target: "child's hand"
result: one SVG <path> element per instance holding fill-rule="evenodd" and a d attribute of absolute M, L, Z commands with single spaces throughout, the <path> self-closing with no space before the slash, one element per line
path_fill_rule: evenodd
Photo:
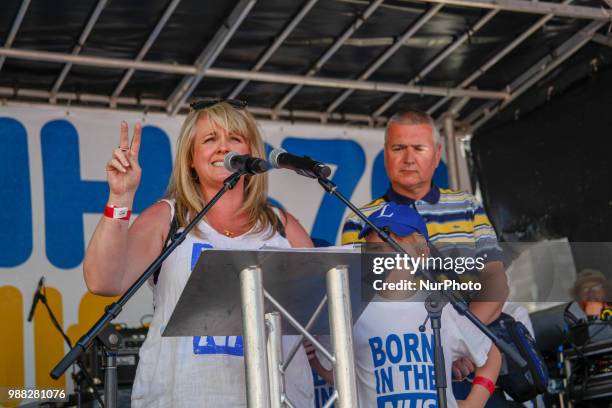
<path fill-rule="evenodd" d="M 309 362 L 313 360 L 317 359 L 316 353 L 316 349 L 312 343 L 307 340 L 304 340 L 303 343 L 307 358 L 308 358 Z"/>
<path fill-rule="evenodd" d="M 475 366 L 473 362 L 468 358 L 463 357 L 454 361 L 452 365 L 452 369 L 453 379 L 457 381 L 462 381 L 468 376 L 475 370 Z"/>
<path fill-rule="evenodd" d="M 316 354 L 316 349 L 312 343 L 307 340 L 303 340 L 303 345 L 311 368 L 315 370 L 321 378 L 322 378 L 329 384 L 333 385 L 334 381 L 333 376 L 333 371 L 325 368 L 321 363 L 318 358 Z"/>

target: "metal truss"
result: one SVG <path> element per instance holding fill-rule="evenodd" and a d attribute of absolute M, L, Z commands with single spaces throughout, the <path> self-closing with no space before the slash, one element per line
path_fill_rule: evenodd
<path fill-rule="evenodd" d="M 410 38 L 438 12 L 443 6 L 441 3 L 431 8 L 412 25 L 406 32 L 396 39 L 394 43 L 367 68 L 358 78 L 358 80 L 366 80 L 383 64 L 400 49 L 403 44 Z M 337 109 L 339 105 L 347 99 L 354 91 L 353 89 L 349 89 L 344 92 L 330 104 L 326 110 L 329 113 Z"/>
<path fill-rule="evenodd" d="M 108 0 L 99 0 L 94 10 L 84 28 L 79 38 L 77 43 L 73 48 L 72 55 L 78 55 L 81 51 L 101 13 L 108 3 Z M 55 97 L 55 95 L 61 87 L 72 66 L 72 63 L 68 62 L 63 67 L 52 88 L 50 98 L 52 101 Z"/>
<path fill-rule="evenodd" d="M 170 74 L 189 75 L 196 75 L 198 72 L 198 67 L 192 65 L 161 63 L 126 59 L 87 56 L 43 51 L 15 49 L 11 48 L 0 48 L 0 56 L 19 59 L 50 62 L 67 63 L 113 69 L 117 69 L 124 70 L 132 68 L 138 70 Z"/>
<path fill-rule="evenodd" d="M 176 114 L 182 105 L 196 89 L 206 72 L 213 64 L 231 38 L 250 11 L 255 4 L 257 0 L 241 0 L 235 7 L 224 25 L 218 30 L 213 38 L 197 59 L 194 64 L 197 68 L 195 75 L 184 78 L 170 96 L 166 110 L 173 115 Z"/>
<path fill-rule="evenodd" d="M 319 0 L 309 0 L 301 9 L 298 13 L 276 38 L 274 42 L 258 60 L 251 70 L 252 71 L 259 71 L 290 34 L 317 2 Z M 237 85 L 231 93 L 228 98 L 236 98 L 249 82 L 250 80 L 244 79 Z"/>
<path fill-rule="evenodd" d="M 610 35 L 604 35 L 596 33 L 593 37 L 592 40 L 593 41 L 600 44 L 610 47 L 612 47 L 612 36 Z"/>
<path fill-rule="evenodd" d="M 250 81 L 294 85 L 273 108 L 253 106 L 250 110 L 256 115 L 274 119 L 336 121 L 363 123 L 373 126 L 384 124 L 386 118 L 382 114 L 404 94 L 432 95 L 442 97 L 427 111 L 432 114 L 449 102 L 451 98 L 459 98 L 447 107 L 448 113 L 458 113 L 471 98 L 489 99 L 465 119 L 476 129 L 507 106 L 548 73 L 572 55 L 589 40 L 612 47 L 612 37 L 595 33 L 604 24 L 612 20 L 611 9 L 569 5 L 572 0 L 565 0 L 561 3 L 519 0 L 421 0 L 435 4 L 417 20 L 401 35 L 354 80 L 318 77 L 317 73 L 383 3 L 383 0 L 374 0 L 318 59 L 304 75 L 279 74 L 260 71 L 293 31 L 316 4 L 318 0 L 307 0 L 265 51 L 250 70 L 242 70 L 215 68 L 214 63 L 255 4 L 257 0 L 240 0 L 216 34 L 193 64 L 178 64 L 144 61 L 145 56 L 151 48 L 179 4 L 181 0 L 170 0 L 163 14 L 134 59 L 124 59 L 84 56 L 80 53 L 108 0 L 99 0 L 71 53 L 57 53 L 11 48 L 27 11 L 31 0 L 23 0 L 0 51 L 0 70 L 6 58 L 63 63 L 63 69 L 49 91 L 13 88 L 0 88 L 0 97 L 16 97 L 58 103 L 57 101 L 75 101 L 105 104 L 110 107 L 153 108 L 175 114 L 188 106 L 186 102 L 204 77 L 241 80 L 228 96 L 233 98 L 240 94 Z M 407 83 L 395 83 L 368 81 L 371 75 L 387 61 L 445 5 L 490 9 L 473 27 L 449 45 Z M 545 15 L 455 87 L 420 86 L 423 79 L 501 10 Z M 562 17 L 595 20 L 581 31 L 502 90 L 482 90 L 471 88 L 473 82 L 554 17 Z M 73 64 L 126 71 L 110 96 L 59 92 Z M 178 75 L 183 78 L 168 100 L 120 97 L 136 70 Z M 284 109 L 304 85 L 345 90 L 323 112 Z M 395 94 L 370 115 L 346 113 L 341 114 L 334 111 L 356 90 Z"/>
<path fill-rule="evenodd" d="M 138 53 L 134 61 L 142 61 L 147 53 L 154 43 L 181 0 L 172 0 L 165 10 L 162 16 Z M 111 98 L 110 106 L 114 108 L 116 103 L 115 100 L 119 96 L 131 78 L 135 71 L 135 68 L 130 68 L 124 75 L 113 92 Z"/>
<path fill-rule="evenodd" d="M 549 14 L 542 17 L 525 31 L 516 38 L 469 76 L 458 85 L 459 88 L 465 88 L 471 85 L 475 80 L 481 76 L 503 58 L 539 29 L 545 25 L 548 21 L 554 17 L 554 14 Z M 426 111 L 431 115 L 433 114 L 451 98 L 449 97 L 444 97 Z M 465 100 L 457 103 L 449 110 L 453 113 L 458 113 L 469 100 Z M 562 4 L 568 4 L 573 0 L 565 0 Z"/>
<path fill-rule="evenodd" d="M 361 26 L 374 12 L 378 7 L 382 4 L 383 0 L 375 0 L 351 25 L 327 50 L 306 73 L 307 78 L 315 75 L 322 67 L 340 48 L 346 41 L 351 36 L 358 30 Z M 275 110 L 280 110 L 300 91 L 303 85 L 295 85 L 285 95 L 274 107 Z"/>
<path fill-rule="evenodd" d="M 298 110 L 275 110 L 263 107 L 249 106 L 249 111 L 256 116 L 276 119 L 285 119 L 291 121 L 303 119 L 308 120 L 317 120 L 324 124 L 330 121 L 362 123 L 371 126 L 383 125 L 386 121 L 387 117 L 380 117 L 376 122 L 370 115 L 343 113 L 333 113 Z M 57 92 L 55 100 L 52 104 L 78 102 L 108 105 L 113 107 L 122 106 L 134 111 L 146 111 L 150 108 L 162 109 L 166 107 L 166 101 L 161 99 L 128 97 L 118 97 L 113 99 L 115 105 L 110 104 L 112 97 L 103 95 L 67 92 Z M 19 88 L 0 87 L 0 97 L 11 98 L 16 97 L 34 101 L 38 100 L 50 102 L 50 91 Z M 189 105 L 185 103 L 181 108 L 188 109 Z"/>
<path fill-rule="evenodd" d="M 419 82 L 435 68 L 440 64 L 454 51 L 466 41 L 476 32 L 481 28 L 497 14 L 500 10 L 491 10 L 484 16 L 478 20 L 474 26 L 458 38 L 441 52 L 414 77 L 408 82 L 408 86 L 413 86 Z M 380 106 L 372 115 L 376 117 L 382 114 L 405 94 L 399 91 Z"/>
<path fill-rule="evenodd" d="M 469 96 L 486 99 L 505 99 L 510 95 L 506 92 L 500 91 L 461 89 L 427 86 L 415 86 L 398 83 L 378 82 L 338 79 L 309 76 L 271 73 L 219 68 L 209 68 L 203 72 L 198 66 L 174 64 L 157 63 L 124 59 L 84 56 L 41 51 L 6 49 L 0 48 L 0 54 L 9 57 L 39 61 L 71 63 L 81 65 L 120 69 L 135 69 L 147 71 L 195 76 L 199 75 L 217 78 L 244 80 L 245 79 L 265 82 L 343 89 L 354 89 L 379 92 L 398 92 L 422 95 L 447 96 L 448 95 L 458 97 Z M 186 101 L 187 94 L 176 110 Z"/>
<path fill-rule="evenodd" d="M 22 2 L 16 16 L 10 29 L 7 37 L 5 42 L 3 46 L 5 48 L 10 48 L 12 45 L 23 20 L 26 12 L 30 4 L 31 0 L 22 0 Z M 5 56 L 0 56 L 0 71 L 3 65 L 6 58 Z"/>
<path fill-rule="evenodd" d="M 591 40 L 597 30 L 607 23 L 604 21 L 593 21 L 587 25 L 567 41 L 558 47 L 550 54 L 543 58 L 506 87 L 511 93 L 511 97 L 500 103 L 485 103 L 469 115 L 464 121 L 471 124 L 472 131 L 475 131 L 526 91 L 537 82 L 570 57 Z"/>
<path fill-rule="evenodd" d="M 491 9 L 502 11 L 508 11 L 532 14 L 542 14 L 546 15 L 551 14 L 561 17 L 595 20 L 601 20 L 610 21 L 612 18 L 612 12 L 608 9 L 592 7 L 568 5 L 550 2 L 538 1 L 516 0 L 421 0 L 426 2 L 474 8 Z"/>

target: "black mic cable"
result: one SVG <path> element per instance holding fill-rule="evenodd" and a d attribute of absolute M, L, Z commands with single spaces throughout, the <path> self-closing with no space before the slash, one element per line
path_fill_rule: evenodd
<path fill-rule="evenodd" d="M 37 285 L 37 288 L 33 298 L 32 304 L 28 315 L 27 321 L 30 322 L 32 321 L 34 315 L 35 309 L 42 296 L 41 292 L 44 285 L 44 277 L 45 276 L 41 277 Z"/>
<path fill-rule="evenodd" d="M 247 155 L 240 155 L 235 152 L 228 152 L 224 158 L 224 168 L 231 172 L 241 172 L 255 175 L 253 174 L 263 173 L 269 170 L 270 166 L 265 160 Z"/>
<path fill-rule="evenodd" d="M 331 174 L 331 168 L 321 162 L 316 161 L 306 156 L 298 156 L 288 153 L 283 149 L 273 149 L 269 155 L 269 163 L 275 168 L 283 168 L 292 170 L 301 175 L 312 178 L 328 178 Z"/>

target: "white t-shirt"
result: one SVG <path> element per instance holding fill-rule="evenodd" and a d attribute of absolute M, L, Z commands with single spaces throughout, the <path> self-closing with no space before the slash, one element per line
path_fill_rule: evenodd
<path fill-rule="evenodd" d="M 535 337 L 533 326 L 529 316 L 529 313 L 527 309 L 519 303 L 515 302 L 505 302 L 501 311 L 513 317 L 517 321 L 523 323 L 533 337 Z"/>
<path fill-rule="evenodd" d="M 146 339 L 139 353 L 139 361 L 132 394 L 132 407 L 186 407 L 246 407 L 244 354 L 242 336 L 218 336 L 164 337 L 160 336 L 168 322 L 201 252 L 211 248 L 255 250 L 265 246 L 281 248 L 290 248 L 289 241 L 277 233 L 267 239 L 268 231 L 231 238 L 222 235 L 202 221 L 198 226 L 203 236 L 202 240 L 190 233 L 185 240 L 164 262 L 156 285 L 153 285 L 154 316 Z M 313 382 L 311 371 L 304 349 L 300 348 L 285 373 L 286 393 L 296 407 L 312 407 L 314 403 Z M 287 354 L 299 336 L 283 336 L 283 351 Z"/>
<path fill-rule="evenodd" d="M 370 302 L 356 322 L 353 333 L 355 359 L 360 407 L 397 408 L 424 408 L 437 406 L 433 352 L 434 348 L 433 335 L 429 321 L 424 333 L 419 332 L 419 327 L 425 320 L 427 313 L 423 303 L 415 301 L 386 301 Z M 448 407 L 452 408 L 457 406 L 451 387 L 451 370 L 452 362 L 461 357 L 468 357 L 479 367 L 485 364 L 491 343 L 471 322 L 457 313 L 451 305 L 446 305 L 443 310 L 441 336 L 445 359 Z"/>

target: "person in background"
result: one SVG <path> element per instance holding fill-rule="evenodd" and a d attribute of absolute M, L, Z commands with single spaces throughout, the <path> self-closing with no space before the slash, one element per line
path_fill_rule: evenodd
<path fill-rule="evenodd" d="M 385 195 L 360 208 L 367 216 L 389 202 L 393 202 L 410 206 L 420 214 L 426 222 L 431 244 L 442 247 L 451 242 L 459 241 L 471 244 L 474 249 L 474 255 L 486 257 L 487 262 L 479 275 L 484 288 L 494 294 L 488 298 L 501 300 L 475 302 L 469 307 L 483 322 L 489 323 L 498 317 L 508 293 L 508 289 L 504 267 L 502 260 L 503 253 L 498 244 L 495 232 L 483 208 L 473 196 L 462 191 L 438 188 L 433 181 L 433 176 L 441 158 L 441 138 L 432 117 L 423 112 L 411 110 L 397 113 L 390 118 L 386 126 L 384 145 L 384 165 L 391 184 Z M 365 224 L 354 214 L 350 214 L 344 223 L 341 244 L 345 245 L 364 241 L 357 236 Z"/>
<path fill-rule="evenodd" d="M 386 127 L 384 145 L 384 165 L 391 184 L 385 195 L 360 208 L 367 216 L 390 202 L 411 206 L 424 219 L 427 226 L 430 243 L 446 256 L 460 245 L 469 247 L 466 256 L 486 258 L 483 270 L 478 272 L 478 277 L 484 289 L 481 294 L 481 301 L 476 300 L 470 303 L 470 309 L 483 323 L 490 323 L 498 317 L 508 294 L 508 288 L 503 261 L 503 253 L 498 244 L 495 232 L 481 204 L 471 195 L 462 191 L 439 188 L 433 181 L 433 176 L 441 158 L 441 138 L 434 121 L 427 113 L 414 110 L 408 110 L 397 113 L 390 118 Z M 342 234 L 342 244 L 346 245 L 363 241 L 358 235 L 365 225 L 356 215 L 351 213 L 345 221 Z M 461 361 L 456 361 L 453 366 L 453 374 L 468 374 L 471 368 L 463 365 Z"/>
<path fill-rule="evenodd" d="M 572 293 L 574 301 L 578 304 L 586 316 L 590 318 L 599 318 L 603 309 L 609 306 L 608 300 L 610 285 L 603 273 L 598 270 L 592 269 L 582 269 L 577 276 Z"/>

